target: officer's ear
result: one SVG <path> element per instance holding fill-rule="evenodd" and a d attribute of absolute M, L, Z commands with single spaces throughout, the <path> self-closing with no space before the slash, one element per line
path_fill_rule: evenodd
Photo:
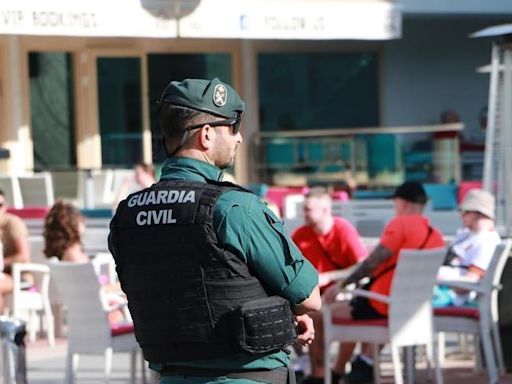
<path fill-rule="evenodd" d="M 200 144 L 203 149 L 209 149 L 213 147 L 213 141 L 216 133 L 214 128 L 207 124 L 201 128 L 198 136 Z"/>

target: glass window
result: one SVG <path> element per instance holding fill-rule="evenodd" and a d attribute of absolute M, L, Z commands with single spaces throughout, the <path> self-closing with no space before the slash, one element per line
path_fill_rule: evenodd
<path fill-rule="evenodd" d="M 70 53 L 62 52 L 29 52 L 29 59 L 30 98 L 31 118 L 31 127 L 34 152 L 34 169 L 38 170 L 75 167 L 76 163 L 76 157 L 74 139 L 74 109 L 72 63 L 72 57 Z"/>
<path fill-rule="evenodd" d="M 136 57 L 118 57 L 114 58 L 97 58 L 99 118 L 103 166 L 130 167 L 134 164 L 141 161 L 142 157 L 142 100 L 140 59 Z"/>
<path fill-rule="evenodd" d="M 262 138 L 262 180 L 271 184 L 277 184 L 295 182 L 302 185 L 312 185 L 319 184 L 333 186 L 357 185 L 359 189 L 392 188 L 407 180 L 415 180 L 425 183 L 456 183 L 459 178 L 457 167 L 459 162 L 456 138 L 438 139 L 430 132 L 392 133 L 381 133 L 376 128 L 373 133 L 315 137 L 308 138 L 298 137 L 280 137 L 277 132 L 274 137 Z"/>
<path fill-rule="evenodd" d="M 153 156 L 155 162 L 161 162 L 165 157 L 165 153 L 161 144 L 162 140 L 158 126 L 158 101 L 163 90 L 168 83 L 173 80 L 180 81 L 187 78 L 203 78 L 210 79 L 216 77 L 232 85 L 231 70 L 231 58 L 230 54 L 224 53 L 213 53 L 211 54 L 152 54 L 148 55 L 148 74 L 150 111 L 153 142 Z"/>
<path fill-rule="evenodd" d="M 258 55 L 260 122 L 262 131 L 300 130 L 311 129 L 379 126 L 378 71 L 377 54 L 369 52 L 364 53 L 297 53 L 293 54 L 279 53 L 262 53 Z"/>

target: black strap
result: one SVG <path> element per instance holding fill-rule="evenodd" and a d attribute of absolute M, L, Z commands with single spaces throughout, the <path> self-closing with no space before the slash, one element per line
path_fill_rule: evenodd
<path fill-rule="evenodd" d="M 423 249 L 426 245 L 431 236 L 432 232 L 433 232 L 433 228 L 429 225 L 427 235 L 423 242 L 418 248 L 418 250 L 419 250 Z"/>
<path fill-rule="evenodd" d="M 396 263 L 394 263 L 381 271 L 376 275 L 371 277 L 371 281 L 373 282 L 380 277 L 386 273 L 392 270 L 396 267 Z M 417 249 L 420 250 L 424 248 L 430 238 L 433 231 L 433 229 L 429 224 L 427 235 L 423 242 L 421 244 Z"/>
<path fill-rule="evenodd" d="M 173 376 L 180 375 L 187 376 L 210 377 L 218 377 L 223 376 L 234 379 L 246 379 L 271 384 L 296 384 L 295 372 L 289 367 L 281 367 L 269 370 L 229 370 L 210 368 L 179 366 L 165 365 L 161 372 L 161 376 Z"/>

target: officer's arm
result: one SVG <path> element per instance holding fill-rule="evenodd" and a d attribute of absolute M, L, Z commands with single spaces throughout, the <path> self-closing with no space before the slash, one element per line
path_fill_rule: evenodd
<path fill-rule="evenodd" d="M 293 311 L 295 315 L 299 315 L 307 313 L 313 311 L 318 311 L 321 306 L 321 299 L 320 292 L 318 284 L 314 289 L 309 297 L 294 307 Z"/>
<path fill-rule="evenodd" d="M 290 302 L 295 314 L 306 313 L 320 308 L 320 297 L 318 287 L 318 273 L 312 265 L 303 256 L 293 242 L 285 232 L 282 221 L 278 218 L 256 198 L 248 194 L 241 194 L 237 192 L 229 192 L 222 195 L 219 205 L 226 204 L 214 213 L 214 223 L 219 241 L 225 248 L 230 250 L 248 264 L 250 268 L 271 293 L 285 298 Z"/>

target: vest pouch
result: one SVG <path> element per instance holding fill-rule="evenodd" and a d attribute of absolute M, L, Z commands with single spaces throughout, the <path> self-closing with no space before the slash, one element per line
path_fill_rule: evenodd
<path fill-rule="evenodd" d="M 234 347 L 238 350 L 242 350 L 253 354 L 266 353 L 272 351 L 281 349 L 291 344 L 297 336 L 293 314 L 291 310 L 289 302 L 284 298 L 277 296 L 270 297 L 249 301 L 239 306 L 233 313 L 233 327 L 232 327 Z"/>

